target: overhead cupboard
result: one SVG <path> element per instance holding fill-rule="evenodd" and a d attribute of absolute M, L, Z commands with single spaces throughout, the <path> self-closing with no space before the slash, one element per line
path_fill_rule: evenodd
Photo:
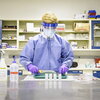
<path fill-rule="evenodd" d="M 77 50 L 83 51 L 90 50 L 90 51 L 95 50 L 99 50 L 100 48 L 100 20 L 98 19 L 92 19 L 94 20 L 86 19 L 69 19 L 65 20 L 59 20 L 58 27 L 56 29 L 56 34 L 58 34 L 62 36 L 66 41 L 69 41 L 74 51 Z M 19 50 L 23 49 L 23 48 L 29 39 L 30 39 L 34 36 L 40 33 L 42 29 L 41 28 L 41 20 L 10 20 L 2 19 L 4 20 L 0 20 L 0 46 L 2 46 L 2 49 L 6 50 L 10 50 L 14 49 Z"/>

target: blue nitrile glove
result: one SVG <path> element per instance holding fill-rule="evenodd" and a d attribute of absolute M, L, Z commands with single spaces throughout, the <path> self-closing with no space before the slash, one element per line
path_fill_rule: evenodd
<path fill-rule="evenodd" d="M 69 68 L 64 64 L 59 68 L 59 73 L 62 74 L 66 74 L 64 73 L 68 72 Z"/>
<path fill-rule="evenodd" d="M 29 71 L 35 74 L 39 73 L 39 71 L 38 67 L 32 64 L 29 64 L 27 67 L 28 71 Z"/>

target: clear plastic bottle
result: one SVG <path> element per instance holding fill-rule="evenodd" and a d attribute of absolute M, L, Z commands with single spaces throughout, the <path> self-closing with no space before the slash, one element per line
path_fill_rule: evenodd
<path fill-rule="evenodd" d="M 7 81 L 7 67 L 5 63 L 5 59 L 3 58 L 1 58 L 0 63 L 0 81 Z"/>
<path fill-rule="evenodd" d="M 7 81 L 7 66 L 6 65 L 4 56 L 5 52 L 2 50 L 0 50 L 0 81 Z"/>
<path fill-rule="evenodd" d="M 13 61 L 11 65 L 10 66 L 10 81 L 14 81 L 18 82 L 19 77 L 18 73 L 19 67 L 17 63 L 15 62 L 17 61 Z"/>

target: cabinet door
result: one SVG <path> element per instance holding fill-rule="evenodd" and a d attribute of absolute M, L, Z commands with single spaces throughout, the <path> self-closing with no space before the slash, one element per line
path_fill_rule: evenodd
<path fill-rule="evenodd" d="M 2 48 L 2 21 L 0 19 L 0 48 Z"/>
<path fill-rule="evenodd" d="M 91 27 L 92 31 L 92 49 L 100 49 L 100 21 L 92 21 L 92 29 Z"/>

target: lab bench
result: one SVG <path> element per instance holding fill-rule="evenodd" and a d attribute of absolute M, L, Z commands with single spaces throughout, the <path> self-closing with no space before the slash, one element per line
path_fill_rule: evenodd
<path fill-rule="evenodd" d="M 91 81 L 40 81 L 42 80 L 38 81 L 23 81 L 23 79 L 27 76 L 20 76 L 19 78 L 19 82 L 11 82 L 10 83 L 9 78 L 8 76 L 8 81 L 6 82 L 0 82 L 0 100 L 52 100 L 50 99 L 55 100 L 100 100 L 100 82 L 99 80 Z"/>
<path fill-rule="evenodd" d="M 78 74 L 82 74 L 91 73 L 91 75 L 96 76 L 94 77 L 100 78 L 100 68 L 70 68 L 68 72 L 68 74 L 75 74 L 73 75 Z M 30 75 L 32 74 L 23 67 L 22 67 L 20 68 L 19 69 L 19 75 Z M 10 69 L 8 67 L 8 75 L 10 75 Z"/>

